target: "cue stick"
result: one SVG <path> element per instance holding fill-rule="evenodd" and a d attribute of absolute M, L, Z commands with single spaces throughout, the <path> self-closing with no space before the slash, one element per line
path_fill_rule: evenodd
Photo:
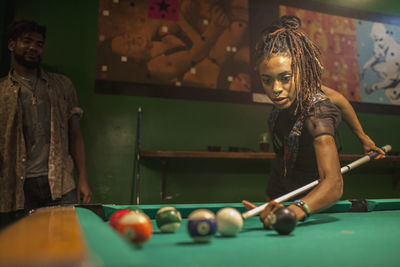
<path fill-rule="evenodd" d="M 278 203 L 289 200 L 293 197 L 305 192 L 310 189 L 319 184 L 321 180 L 319 179 L 306 185 L 286 194 L 273 200 Z M 359 159 L 341 168 L 341 173 L 343 174 L 375 158 L 378 154 L 377 152 L 373 152 L 373 153 L 366 155 Z M 242 214 L 243 219 L 245 220 L 251 217 L 259 214 L 264 208 L 268 206 L 269 202 L 266 203 L 248 211 Z M 381 148 L 385 153 L 390 151 L 392 147 L 388 144 Z"/>
<path fill-rule="evenodd" d="M 141 134 L 142 114 L 142 109 L 140 106 L 138 109 L 137 117 L 138 116 L 137 121 L 137 125 L 136 146 L 136 150 L 135 171 L 135 178 L 134 176 L 135 182 L 135 190 L 136 194 L 135 195 L 136 199 L 135 200 L 135 204 L 138 205 L 140 204 L 140 166 L 139 161 L 140 161 L 141 141 Z"/>
<path fill-rule="evenodd" d="M 374 159 L 378 154 L 377 152 L 373 152 L 373 153 L 366 155 L 363 157 L 341 168 L 341 173 L 343 174 L 371 160 L 372 159 Z M 381 148 L 385 153 L 389 152 L 392 148 L 390 145 L 385 145 L 385 146 Z"/>

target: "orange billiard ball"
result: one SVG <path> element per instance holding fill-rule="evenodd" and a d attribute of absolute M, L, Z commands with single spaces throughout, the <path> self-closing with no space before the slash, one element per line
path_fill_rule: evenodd
<path fill-rule="evenodd" d="M 145 214 L 141 212 L 135 212 L 131 211 L 123 216 L 117 223 L 116 230 L 123 236 L 130 241 L 136 244 L 141 244 L 149 240 L 153 232 L 153 228 L 152 223 L 149 217 Z"/>

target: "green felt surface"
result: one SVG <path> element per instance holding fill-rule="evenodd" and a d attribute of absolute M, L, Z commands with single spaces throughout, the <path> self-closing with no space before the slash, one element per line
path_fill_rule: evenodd
<path fill-rule="evenodd" d="M 207 203 L 206 208 L 210 210 L 215 213 L 220 209 L 226 207 L 232 207 L 236 209 L 242 213 L 246 211 L 245 207 L 240 203 L 225 203 L 211 204 Z M 197 209 L 204 208 L 206 204 L 178 204 L 169 206 L 176 207 L 184 218 L 188 216 L 193 210 Z M 351 202 L 346 200 L 347 201 L 339 201 L 332 206 L 323 211 L 325 212 L 344 212 L 348 211 L 351 206 Z M 108 219 L 116 210 L 120 209 L 124 209 L 130 207 L 134 207 L 134 205 L 104 205 L 105 218 Z M 154 219 L 156 212 L 163 206 L 157 205 L 139 205 L 138 207 L 146 211 L 146 213 L 150 218 Z M 283 203 L 286 207 L 291 204 L 291 202 L 285 202 Z M 256 206 L 261 205 L 265 203 L 254 203 Z M 370 200 L 372 204 L 376 205 L 374 201 Z"/>
<path fill-rule="evenodd" d="M 314 214 L 307 222 L 298 225 L 294 232 L 288 236 L 279 236 L 273 231 L 268 231 L 263 229 L 258 217 L 253 217 L 245 221 L 243 230 L 239 235 L 233 238 L 225 238 L 217 235 L 209 244 L 198 244 L 193 242 L 187 232 L 187 218 L 183 219 L 182 224 L 176 233 L 170 234 L 160 233 L 153 219 L 154 233 L 149 242 L 145 243 L 140 249 L 121 238 L 118 234 L 92 212 L 81 208 L 76 209 L 85 237 L 98 266 L 297 266 L 399 266 L 400 260 L 399 248 L 400 244 L 400 210 L 397 209 L 399 200 L 369 200 L 369 206 L 380 207 L 377 211 L 369 212 L 331 212 L 336 208 L 343 210 L 344 206 L 348 207 L 347 202 L 340 202 L 338 207 L 332 206 L 329 213 Z M 222 204 L 212 204 L 202 205 L 176 205 L 185 212 L 199 208 L 218 209 Z M 144 211 L 152 213 L 162 206 L 151 205 L 145 208 L 141 206 Z M 109 206 L 104 209 L 111 208 L 117 209 L 124 206 Z M 235 207 L 237 203 L 229 205 Z"/>

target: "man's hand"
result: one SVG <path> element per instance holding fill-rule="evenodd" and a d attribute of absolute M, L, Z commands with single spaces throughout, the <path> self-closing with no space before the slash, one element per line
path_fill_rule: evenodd
<path fill-rule="evenodd" d="M 86 204 L 90 202 L 91 201 L 92 193 L 90 188 L 87 182 L 78 182 L 77 190 L 78 202 L 81 203 Z"/>

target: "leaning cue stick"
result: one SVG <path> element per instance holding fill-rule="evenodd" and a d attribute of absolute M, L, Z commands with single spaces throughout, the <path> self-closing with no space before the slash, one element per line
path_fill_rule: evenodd
<path fill-rule="evenodd" d="M 142 108 L 140 107 L 138 108 L 137 119 L 136 147 L 135 172 L 135 178 L 134 176 L 135 184 L 135 204 L 138 205 L 140 204 L 140 165 L 139 161 L 140 161 L 141 141 L 141 134 L 142 114 Z"/>
<path fill-rule="evenodd" d="M 286 194 L 273 200 L 278 203 L 289 200 L 293 197 L 298 195 L 314 187 L 320 183 L 320 178 L 306 185 Z M 373 152 L 373 153 L 366 155 L 359 159 L 341 168 L 341 173 L 343 174 L 375 158 L 378 154 L 377 152 Z M 269 202 L 266 203 L 248 211 L 242 214 L 243 219 L 245 220 L 251 217 L 259 214 L 264 208 L 268 206 Z M 388 152 L 393 148 L 389 145 L 385 145 L 385 146 L 381 148 L 386 154 Z"/>

